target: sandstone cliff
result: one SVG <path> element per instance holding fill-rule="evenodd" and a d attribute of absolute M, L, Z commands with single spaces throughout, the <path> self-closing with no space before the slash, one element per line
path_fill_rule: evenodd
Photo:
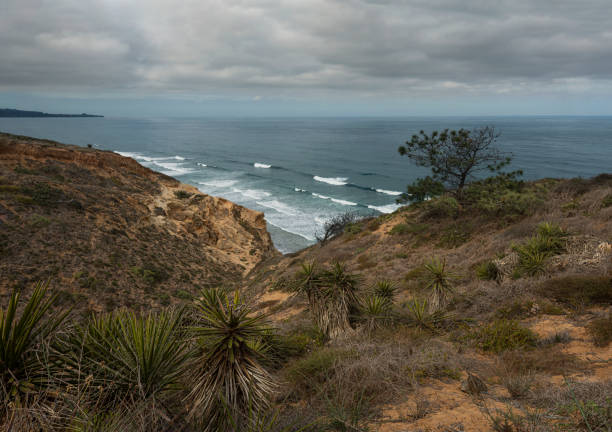
<path fill-rule="evenodd" d="M 132 159 L 107 151 L 65 145 L 55 142 L 5 134 L 0 135 L 0 294 L 5 297 L 14 285 L 28 287 L 33 281 L 49 279 L 54 289 L 65 303 L 75 303 L 80 310 L 101 310 L 124 306 L 139 308 L 170 304 L 195 294 L 199 288 L 220 285 L 232 285 L 262 260 L 276 255 L 262 213 L 250 210 L 223 199 L 202 194 L 195 188 L 144 167 Z"/>

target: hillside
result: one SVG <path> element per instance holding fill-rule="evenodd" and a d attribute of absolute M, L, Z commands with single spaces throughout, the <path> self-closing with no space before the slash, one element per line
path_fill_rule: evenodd
<path fill-rule="evenodd" d="M 184 301 L 201 288 L 233 284 L 263 259 L 277 254 L 271 242 L 262 214 L 234 204 L 226 200 L 202 194 L 195 188 L 141 166 L 133 160 L 111 152 L 4 134 L 0 135 L 0 295 L 5 298 L 14 286 L 28 288 L 34 281 L 50 280 L 52 288 L 61 294 L 60 303 L 74 306 L 83 312 L 109 310 L 123 305 L 138 310 Z"/>
<path fill-rule="evenodd" d="M 323 413 L 346 427 L 329 430 L 428 431 L 607 431 L 612 423 L 612 317 L 612 175 L 602 175 L 593 179 L 547 180 L 527 184 L 516 198 L 526 206 L 503 207 L 507 195 L 492 206 L 453 207 L 447 197 L 346 226 L 344 233 L 325 244 L 266 261 L 250 274 L 248 291 L 258 296 L 260 310 L 269 313 L 291 348 L 287 361 L 277 372 L 285 384 L 280 397 L 288 417 L 299 415 L 314 418 Z M 353 331 L 323 344 L 313 324 L 313 314 L 306 296 L 292 291 L 304 263 L 314 263 L 322 271 L 337 262 L 343 263 L 347 275 L 355 278 L 361 305 L 354 313 Z M 431 300 L 427 264 L 446 263 L 444 274 L 450 286 L 448 305 L 433 313 L 424 301 Z M 560 246 L 529 263 L 521 256 L 522 246 L 536 243 L 551 232 L 550 242 Z M 379 281 L 388 281 L 394 288 L 392 311 L 382 311 L 371 299 Z M 482 392 L 477 384 L 482 381 L 488 390 Z"/>
<path fill-rule="evenodd" d="M 530 183 L 503 179 L 469 184 L 460 203 L 450 194 L 399 209 L 396 213 L 350 222 L 336 238 L 283 257 L 273 248 L 262 214 L 211 196 L 114 153 L 24 137 L 0 134 L 0 300 L 3 310 L 10 310 L 9 296 L 14 287 L 35 299 L 46 292 L 31 289 L 35 281 L 48 280 L 56 303 L 16 356 L 10 349 L 0 352 L 7 360 L 2 365 L 2 430 L 220 431 L 296 432 L 303 431 L 543 432 L 548 431 L 610 432 L 612 418 L 612 174 L 603 174 L 591 179 L 545 179 Z M 48 335 L 46 325 L 71 306 L 73 314 Z M 6 338 L 11 348 L 21 343 L 17 329 Z"/>

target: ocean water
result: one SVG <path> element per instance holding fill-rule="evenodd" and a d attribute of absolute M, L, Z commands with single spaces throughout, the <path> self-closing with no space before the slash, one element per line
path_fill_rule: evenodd
<path fill-rule="evenodd" d="M 525 178 L 593 176 L 603 172 L 612 172 L 612 117 L 535 117 L 337 118 L 258 118 L 236 119 L 185 118 L 150 119 L 108 118 L 80 118 L 0 119 L 0 131 L 49 139 L 83 146 L 88 144 L 135 158 L 141 164 L 195 186 L 205 193 L 222 197 L 264 213 L 275 245 L 282 252 L 291 252 L 312 244 L 325 221 L 335 215 L 348 211 L 366 215 L 393 212 L 397 207 L 395 201 L 407 183 L 427 173 L 426 169 L 416 167 L 397 153 L 397 147 L 422 129 L 428 132 L 445 128 L 472 128 L 493 124 L 501 133 L 498 146 L 514 155 L 513 168 L 524 170 Z"/>

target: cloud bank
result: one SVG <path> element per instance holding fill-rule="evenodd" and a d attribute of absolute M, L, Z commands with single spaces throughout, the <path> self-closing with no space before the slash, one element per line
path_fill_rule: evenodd
<path fill-rule="evenodd" d="M 219 96 L 247 95 L 251 98 L 334 94 L 367 97 L 386 95 L 528 94 L 536 92 L 600 93 L 612 90 L 612 11 L 609 0 L 462 0 L 85 0 L 2 0 L 0 20 L 0 91 L 22 91 L 181 95 L 192 94 Z"/>

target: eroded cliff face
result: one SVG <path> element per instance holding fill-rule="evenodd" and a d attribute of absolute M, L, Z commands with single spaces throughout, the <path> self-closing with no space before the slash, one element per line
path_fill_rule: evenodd
<path fill-rule="evenodd" d="M 124 306 L 143 308 L 173 303 L 188 298 L 203 287 L 235 284 L 258 263 L 278 253 L 273 247 L 262 213 L 247 209 L 224 199 L 203 194 L 193 187 L 142 166 L 132 159 L 111 152 L 65 145 L 50 141 L 0 134 L 0 295 L 6 296 L 14 285 L 27 287 L 35 281 L 48 279 L 64 301 L 86 310 L 101 310 Z"/>

